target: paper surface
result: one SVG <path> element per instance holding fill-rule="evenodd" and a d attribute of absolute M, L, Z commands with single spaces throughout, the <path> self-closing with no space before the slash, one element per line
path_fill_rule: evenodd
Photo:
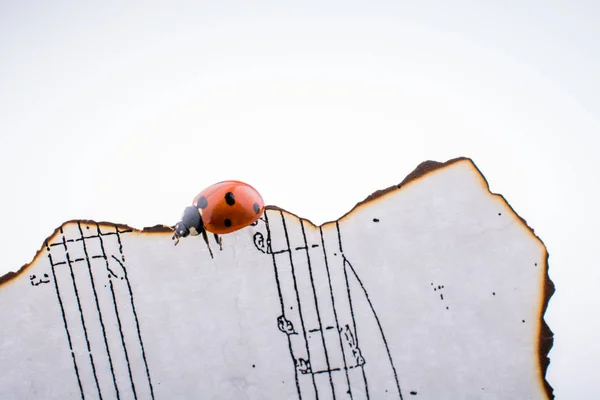
<path fill-rule="evenodd" d="M 459 399 L 544 399 L 553 397 L 545 376 L 552 336 L 542 317 L 554 287 L 548 277 L 546 248 L 501 196 L 491 194 L 482 175 L 468 158 L 444 163 L 424 163 L 398 187 L 374 194 L 338 221 L 318 226 L 271 206 L 257 224 L 223 237 L 222 251 L 213 242 L 214 260 L 200 236 L 187 238 L 174 247 L 171 230 L 163 226 L 140 231 L 121 225 L 80 221 L 67 222 L 50 237 L 30 265 L 0 279 L 0 399 L 115 399 Z"/>

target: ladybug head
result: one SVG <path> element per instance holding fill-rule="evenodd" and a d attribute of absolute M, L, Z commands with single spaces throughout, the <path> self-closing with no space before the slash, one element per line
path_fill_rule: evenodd
<path fill-rule="evenodd" d="M 199 209 L 193 206 L 188 206 L 184 211 L 181 220 L 175 225 L 174 230 L 173 240 L 176 240 L 175 244 L 176 246 L 180 238 L 190 236 L 196 236 L 200 234 L 204 231 L 204 224 L 203 224 Z"/>

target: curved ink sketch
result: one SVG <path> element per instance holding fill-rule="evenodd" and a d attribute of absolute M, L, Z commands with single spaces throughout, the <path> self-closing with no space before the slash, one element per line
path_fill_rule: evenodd
<path fill-rule="evenodd" d="M 154 393 L 131 286 L 128 276 L 121 236 L 131 231 L 130 229 L 120 230 L 118 226 L 109 227 L 79 222 L 61 228 L 59 234 L 52 241 L 45 244 L 50 275 L 39 281 L 31 277 L 33 287 L 53 281 L 57 303 L 63 320 L 66 340 L 73 364 L 74 378 L 82 398 L 154 398 Z M 117 254 L 111 254 L 110 249 L 118 249 Z"/>
<path fill-rule="evenodd" d="M 548 276 L 548 253 L 543 243 L 502 198 L 491 193 L 483 176 L 469 160 L 435 166 L 439 171 L 419 167 L 409 178 L 414 181 L 376 192 L 343 217 L 320 227 L 274 206 L 267 207 L 261 219 L 226 238 L 213 259 L 202 242 L 189 241 L 173 247 L 171 227 L 160 225 L 139 230 L 123 225 L 76 220 L 66 222 L 52 234 L 30 264 L 0 279 L 0 398 L 64 398 L 101 399 L 208 398 L 231 399 L 390 399 L 467 397 L 524 398 L 554 398 L 545 376 L 553 337 L 543 317 L 554 288 Z"/>
<path fill-rule="evenodd" d="M 298 399 L 328 398 L 339 399 L 402 399 L 402 391 L 381 323 L 365 288 L 352 265 L 344 255 L 339 225 L 335 222 L 335 229 L 306 227 L 304 220 L 291 217 L 276 209 L 268 209 L 260 220 L 262 225 L 254 235 L 254 244 L 258 251 L 271 256 L 280 303 L 281 314 L 276 320 L 280 331 L 287 335 L 289 351 L 293 362 Z"/>

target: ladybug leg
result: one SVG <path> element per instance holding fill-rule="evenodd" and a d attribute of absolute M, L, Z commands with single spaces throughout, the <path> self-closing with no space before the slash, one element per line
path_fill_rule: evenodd
<path fill-rule="evenodd" d="M 222 252 L 222 239 L 218 234 L 214 234 L 214 238 L 216 242 L 219 246 L 219 248 Z"/>
<path fill-rule="evenodd" d="M 202 235 L 205 242 L 209 250 L 212 259 L 213 258 L 214 258 L 212 250 L 209 243 L 208 237 L 206 232 L 207 231 L 203 229 L 202 231 Z"/>

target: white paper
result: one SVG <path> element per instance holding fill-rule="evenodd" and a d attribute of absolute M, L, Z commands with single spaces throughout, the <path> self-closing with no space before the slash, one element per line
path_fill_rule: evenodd
<path fill-rule="evenodd" d="M 122 225 L 81 221 L 67 222 L 50 238 L 31 264 L 0 283 L 0 399 L 401 399 L 545 399 L 552 396 L 545 379 L 547 347 L 553 339 L 542 318 L 552 287 L 547 275 L 547 251 L 542 243 L 501 197 L 490 193 L 483 177 L 470 160 L 462 159 L 435 169 L 360 205 L 339 220 L 319 227 L 271 206 L 256 225 L 223 237 L 222 250 L 212 241 L 213 260 L 200 236 L 186 238 L 174 247 L 169 229 L 161 228 L 142 232 Z"/>

